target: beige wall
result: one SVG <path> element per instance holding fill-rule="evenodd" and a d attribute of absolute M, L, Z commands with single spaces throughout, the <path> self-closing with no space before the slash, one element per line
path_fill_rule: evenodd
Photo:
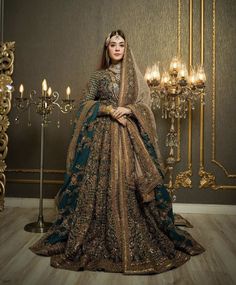
<path fill-rule="evenodd" d="M 26 0 L 22 1 L 8 0 L 5 4 L 5 41 L 16 41 L 14 80 L 17 89 L 22 81 L 27 92 L 34 88 L 40 91 L 42 78 L 46 78 L 53 88 L 63 93 L 67 85 L 71 86 L 73 95 L 77 100 L 91 73 L 98 65 L 105 36 L 113 29 L 122 28 L 126 33 L 140 69 L 144 73 L 146 66 L 158 60 L 166 67 L 177 51 L 177 0 L 122 0 L 118 1 L 110 0 L 68 0 L 34 1 Z M 204 126 L 205 140 L 204 146 L 206 171 L 215 175 L 217 185 L 236 185 L 236 155 L 235 151 L 236 139 L 235 117 L 236 89 L 234 82 L 236 74 L 236 59 L 234 55 L 236 48 L 236 2 L 232 0 L 217 0 L 216 7 L 216 73 L 213 72 L 212 25 L 212 0 L 205 0 L 205 65 L 207 76 L 207 89 Z M 38 197 L 38 173 L 31 170 L 39 168 L 40 148 L 40 125 L 39 116 L 32 112 L 32 128 L 27 127 L 27 114 L 22 114 L 20 126 L 14 124 L 15 112 L 13 109 L 10 115 L 11 125 L 8 132 L 9 136 L 9 151 L 7 159 L 8 166 L 6 196 L 25 197 Z M 52 182 L 45 184 L 45 197 L 53 197 L 58 190 L 63 179 L 67 147 L 72 133 L 72 128 L 69 124 L 69 118 L 62 116 L 61 129 L 56 127 L 57 116 L 55 112 L 53 123 L 46 129 L 45 169 L 50 170 L 58 170 L 58 173 L 46 173 L 44 178 Z M 199 157 L 200 149 L 199 134 L 200 124 L 199 105 L 193 113 L 192 123 L 193 129 L 192 137 L 193 141 L 192 150 L 193 189 L 180 189 L 177 193 L 177 202 L 236 204 L 236 189 L 221 189 L 217 190 L 207 189 L 199 189 Z M 188 61 L 188 51 L 189 13 L 187 0 L 182 0 L 181 9 L 181 49 L 184 60 Z M 194 37 L 193 42 L 193 64 L 200 63 L 200 0 L 194 1 L 193 22 Z M 176 168 L 176 173 L 186 170 L 187 164 L 188 120 L 181 123 L 181 159 Z M 167 150 L 164 145 L 169 124 L 160 118 L 159 114 L 155 114 L 157 121 L 159 138 L 163 155 L 167 157 Z M 212 140 L 213 136 L 212 127 L 212 102 L 215 93 L 216 113 L 215 120 L 216 127 L 215 146 L 216 150 L 215 159 L 219 164 L 212 163 Z M 228 178 L 220 163 L 227 170 Z M 214 92 L 214 74 L 216 79 Z M 11 171 L 16 169 L 22 172 Z"/>

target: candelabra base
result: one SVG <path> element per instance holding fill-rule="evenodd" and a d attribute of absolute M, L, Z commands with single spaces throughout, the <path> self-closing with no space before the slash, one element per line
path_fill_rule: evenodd
<path fill-rule="evenodd" d="M 48 231 L 48 230 L 52 225 L 52 223 L 48 222 L 44 222 L 43 217 L 39 217 L 37 222 L 30 223 L 26 225 L 25 224 L 24 230 L 28 232 L 39 233 L 44 233 Z"/>

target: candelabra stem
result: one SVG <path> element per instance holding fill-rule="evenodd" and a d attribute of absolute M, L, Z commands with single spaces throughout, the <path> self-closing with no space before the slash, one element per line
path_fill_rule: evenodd
<path fill-rule="evenodd" d="M 41 144 L 40 161 L 40 191 L 39 208 L 39 217 L 42 218 L 43 218 L 43 178 L 44 160 L 44 151 L 45 133 L 45 125 L 43 121 L 41 123 Z"/>
<path fill-rule="evenodd" d="M 167 158 L 167 162 L 169 173 L 169 178 L 168 189 L 171 195 L 173 201 L 177 200 L 176 199 L 174 186 L 173 181 L 173 173 L 175 162 L 174 152 L 175 138 L 175 126 L 174 128 L 175 121 L 174 114 L 172 114 L 171 119 L 171 124 L 169 133 L 170 137 L 170 139 L 168 142 L 168 144 L 170 148 L 169 157 Z"/>
<path fill-rule="evenodd" d="M 44 223 L 43 212 L 43 179 L 44 159 L 44 151 L 45 131 L 45 126 L 44 119 L 42 116 L 41 129 L 41 144 L 40 163 L 40 190 L 39 207 L 39 211 L 38 218 L 37 222 L 32 223 L 25 225 L 24 230 L 28 232 L 43 233 L 47 231 L 48 229 L 52 224 L 53 223 L 45 222 Z"/>

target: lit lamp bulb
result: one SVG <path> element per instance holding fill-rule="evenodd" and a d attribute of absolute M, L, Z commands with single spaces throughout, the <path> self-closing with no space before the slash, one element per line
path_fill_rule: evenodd
<path fill-rule="evenodd" d="M 42 83 L 42 97 L 43 95 L 46 96 L 47 86 L 47 82 L 45 78 Z"/>
<path fill-rule="evenodd" d="M 170 78 L 169 73 L 166 71 L 165 71 L 162 76 L 161 81 L 161 85 L 165 85 L 169 82 Z"/>
<path fill-rule="evenodd" d="M 20 96 L 22 99 L 23 97 L 24 87 L 22 83 L 19 88 Z"/>
<path fill-rule="evenodd" d="M 159 82 L 160 81 L 160 77 L 159 64 L 154 64 L 151 71 L 151 76 L 152 80 Z"/>
<path fill-rule="evenodd" d="M 70 98 L 71 90 L 69 86 L 68 86 L 66 90 L 66 99 L 69 100 Z"/>
<path fill-rule="evenodd" d="M 181 86 L 185 86 L 187 85 L 188 75 L 188 71 L 186 65 L 187 64 L 181 64 L 181 67 L 178 73 L 179 83 Z"/>
<path fill-rule="evenodd" d="M 206 81 L 206 77 L 203 66 L 199 66 L 197 73 L 197 83 L 204 84 Z"/>
<path fill-rule="evenodd" d="M 147 67 L 144 77 L 144 78 L 148 85 L 152 84 L 151 83 L 151 71 L 150 67 Z"/>
<path fill-rule="evenodd" d="M 181 63 L 179 58 L 176 56 L 174 57 L 173 57 L 171 62 L 170 65 L 170 72 L 173 73 L 177 74 L 181 67 Z"/>
<path fill-rule="evenodd" d="M 181 67 L 178 74 L 180 78 L 185 79 L 188 77 L 188 71 L 186 65 L 187 64 L 181 64 Z"/>
<path fill-rule="evenodd" d="M 196 83 L 197 78 L 196 73 L 194 68 L 191 68 L 190 73 L 188 80 L 189 84 L 195 85 Z"/>

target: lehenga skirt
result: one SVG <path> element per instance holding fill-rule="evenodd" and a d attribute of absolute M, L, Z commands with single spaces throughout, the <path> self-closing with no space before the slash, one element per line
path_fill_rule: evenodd
<path fill-rule="evenodd" d="M 164 184 L 152 185 L 153 198 L 147 201 L 143 199 L 145 191 L 138 183 L 140 179 L 137 175 L 144 159 L 150 159 L 148 152 L 141 160 L 137 151 L 137 138 L 140 140 L 139 147 L 145 147 L 145 142 L 142 142 L 139 128 L 135 126 L 135 122 L 130 120 L 130 128 L 124 128 L 109 117 L 102 116 L 95 119 L 91 124 L 87 124 L 87 136 L 81 136 L 79 140 L 71 174 L 65 179 L 65 183 L 58 193 L 58 213 L 53 225 L 45 235 L 29 248 L 36 254 L 47 256 L 51 256 L 51 263 L 53 267 L 77 271 L 86 270 L 95 270 L 111 272 L 121 272 L 125 274 L 142 274 L 159 273 L 180 266 L 189 260 L 191 256 L 202 253 L 204 249 L 188 232 L 175 226 L 171 198 Z"/>

